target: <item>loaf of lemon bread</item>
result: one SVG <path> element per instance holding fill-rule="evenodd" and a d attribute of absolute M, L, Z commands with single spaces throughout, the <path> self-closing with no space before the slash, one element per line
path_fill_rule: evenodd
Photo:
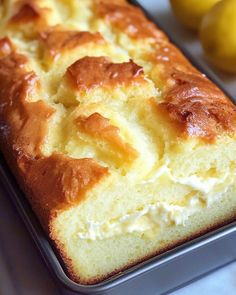
<path fill-rule="evenodd" d="M 45 230 L 52 240 L 64 261 L 69 276 L 77 282 L 85 284 L 93 284 L 144 260 L 213 229 L 236 218 L 236 107 L 217 87 L 191 65 L 182 54 L 155 25 L 146 18 L 140 9 L 123 0 L 0 0 L 0 147 L 7 161 Z"/>

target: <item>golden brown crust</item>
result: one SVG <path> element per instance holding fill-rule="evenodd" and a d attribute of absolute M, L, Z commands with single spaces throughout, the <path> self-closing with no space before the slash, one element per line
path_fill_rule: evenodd
<path fill-rule="evenodd" d="M 16 24 L 22 23 L 37 22 L 42 20 L 42 11 L 40 11 L 40 8 L 34 2 L 30 1 L 18 1 L 17 10 L 15 14 L 11 17 L 10 22 Z"/>
<path fill-rule="evenodd" d="M 87 117 L 81 116 L 77 117 L 75 122 L 79 129 L 79 131 L 89 135 L 95 140 L 100 140 L 104 142 L 109 144 L 111 149 L 115 149 L 117 152 L 122 154 L 125 160 L 129 162 L 134 160 L 137 157 L 138 153 L 135 149 L 131 147 L 131 145 L 123 141 L 120 136 L 120 132 L 119 128 L 114 126 L 109 123 L 109 120 L 98 113 L 94 113 Z"/>
<path fill-rule="evenodd" d="M 61 154 L 53 154 L 48 157 L 44 157 L 34 160 L 24 157 L 18 158 L 18 167 L 20 167 L 23 176 L 24 184 L 30 192 L 33 204 L 39 215 L 43 216 L 47 223 L 48 223 L 51 214 L 55 214 L 57 210 L 64 210 L 68 207 L 81 202 L 85 196 L 87 190 L 91 190 L 92 187 L 100 181 L 103 177 L 108 175 L 108 169 L 99 165 L 92 159 L 88 158 L 78 159 L 74 159 Z"/>
<path fill-rule="evenodd" d="M 47 121 L 54 112 L 52 108 L 46 105 L 44 101 L 30 102 L 27 101 L 29 97 L 39 86 L 38 79 L 34 72 L 26 70 L 27 58 L 24 56 L 16 53 L 13 49 L 13 47 L 8 39 L 5 38 L 0 41 L 0 53 L 5 55 L 0 58 L 0 111 L 2 138 L 6 143 L 8 142 L 13 150 L 18 153 L 20 152 L 34 157 L 40 155 L 40 147 L 43 142 L 47 132 Z M 34 131 L 36 127 L 37 132 Z"/>
<path fill-rule="evenodd" d="M 98 87 L 104 87 L 102 88 L 118 86 L 116 85 L 124 86 L 132 84 L 141 84 L 144 80 L 143 69 L 132 61 L 121 63 L 112 63 L 108 58 L 104 57 L 85 57 L 78 60 L 70 66 L 67 70 L 66 74 L 69 80 L 75 89 L 84 92 L 88 92 L 88 91 Z"/>
<path fill-rule="evenodd" d="M 139 38 L 143 39 L 149 37 L 154 38 L 156 43 L 153 45 L 154 50 L 151 54 L 144 53 L 144 58 L 151 62 L 157 68 L 161 86 L 163 92 L 164 102 L 157 105 L 158 111 L 163 113 L 179 130 L 185 136 L 193 136 L 205 139 L 206 141 L 213 142 L 217 135 L 223 131 L 234 132 L 236 128 L 236 108 L 215 85 L 197 71 L 187 60 L 177 48 L 168 41 L 164 34 L 162 35 L 160 31 L 147 20 L 142 12 L 138 8 L 128 4 L 124 1 L 115 1 L 97 0 L 95 5 L 98 16 L 104 18 L 107 22 L 132 38 Z"/>
<path fill-rule="evenodd" d="M 151 38 L 159 40 L 159 39 L 166 38 L 163 32 L 157 29 L 155 25 L 147 19 L 141 10 L 137 7 L 133 6 L 129 4 L 125 1 L 117 1 L 99 0 L 95 0 L 95 9 L 98 16 L 105 19 L 109 23 L 116 28 L 125 33 L 132 38 L 136 38 L 140 39 L 145 38 Z"/>
<path fill-rule="evenodd" d="M 12 52 L 13 52 L 14 48 L 12 43 L 8 37 L 3 37 L 5 38 L 0 39 L 0 58 L 1 58 L 8 55 Z"/>
<path fill-rule="evenodd" d="M 42 41 L 45 48 L 49 53 L 50 56 L 54 59 L 58 59 L 58 58 L 63 52 L 88 43 L 105 44 L 105 41 L 103 37 L 102 37 L 100 33 L 93 33 L 85 31 L 63 31 L 59 30 L 55 27 L 40 32 L 39 35 L 40 40 Z"/>
<path fill-rule="evenodd" d="M 204 76 L 197 73 L 182 72 L 175 70 L 171 76 L 174 81 L 174 85 L 166 89 L 164 96 L 165 101 L 158 104 L 156 108 L 160 111 L 164 111 L 173 123 L 177 124 L 184 135 L 189 136 L 196 136 L 204 139 L 208 141 L 214 141 L 218 134 L 223 131 L 234 132 L 236 128 L 236 108 L 234 104 L 230 102 L 218 88 Z"/>
<path fill-rule="evenodd" d="M 39 216 L 41 216 L 41 222 L 47 224 L 51 214 L 57 210 L 64 208 L 82 200 L 87 190 L 91 189 L 101 178 L 108 174 L 108 169 L 100 166 L 92 159 L 73 159 L 67 156 L 55 154 L 48 157 L 42 155 L 41 151 L 41 147 L 45 140 L 47 133 L 48 125 L 48 121 L 54 113 L 54 109 L 50 107 L 43 101 L 30 102 L 29 99 L 36 88 L 40 87 L 39 82 L 34 72 L 28 71 L 26 67 L 28 62 L 26 57 L 15 52 L 9 39 L 5 38 L 0 41 L 0 53 L 4 55 L 0 60 L 0 128 L 1 146 L 4 151 L 8 149 L 12 151 L 13 158 L 10 162 L 23 188 L 26 192 Z M 5 143 L 9 148 L 3 147 Z"/>
<path fill-rule="evenodd" d="M 158 74 L 159 81 L 157 83 L 163 91 L 163 98 L 161 103 L 153 103 L 153 105 L 158 111 L 162 115 L 172 123 L 174 128 L 177 128 L 184 137 L 198 137 L 210 142 L 214 142 L 218 135 L 224 132 L 235 132 L 236 128 L 236 107 L 223 93 L 220 89 L 196 69 L 189 62 L 175 46 L 164 40 L 154 46 L 154 51 L 145 57 L 146 60 L 152 63 L 156 71 L 154 75 Z"/>
<path fill-rule="evenodd" d="M 158 85 L 165 91 L 168 87 L 173 84 L 173 79 L 172 75 L 177 71 L 181 72 L 194 73 L 199 73 L 196 68 L 193 67 L 186 58 L 180 51 L 178 48 L 177 48 L 167 40 L 163 40 L 156 43 L 153 47 L 153 52 L 144 56 L 144 59 L 151 63 L 158 68 L 158 73 L 161 80 L 161 85 Z"/>

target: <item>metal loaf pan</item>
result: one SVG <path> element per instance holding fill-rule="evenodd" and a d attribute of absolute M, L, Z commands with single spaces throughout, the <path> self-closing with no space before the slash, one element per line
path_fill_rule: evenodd
<path fill-rule="evenodd" d="M 83 285 L 73 282 L 67 275 L 64 268 L 63 262 L 54 248 L 45 232 L 44 232 L 24 195 L 19 188 L 3 157 L 0 154 L 0 179 L 8 192 L 11 199 L 25 223 L 43 258 L 63 294 L 71 295 L 75 294 L 124 295 L 164 294 L 188 283 L 236 259 L 236 221 L 195 239 L 135 266 L 104 281 L 98 284 L 92 285 Z M 195 66 L 203 72 L 221 88 L 225 92 L 224 88 L 215 76 L 210 73 L 205 71 L 192 56 L 182 50 Z M 176 41 L 170 38 L 180 49 L 181 47 Z M 134 4 L 140 6 L 136 1 L 129 1 Z M 150 15 L 146 13 L 149 18 L 155 22 Z M 161 28 L 161 24 L 157 25 Z"/>

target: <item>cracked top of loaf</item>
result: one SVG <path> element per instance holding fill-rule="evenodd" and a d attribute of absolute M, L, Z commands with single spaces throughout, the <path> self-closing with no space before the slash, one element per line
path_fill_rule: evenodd
<path fill-rule="evenodd" d="M 108 178 L 113 175 L 125 176 L 130 175 L 137 181 L 149 178 L 167 157 L 171 158 L 191 147 L 214 145 L 222 137 L 235 138 L 236 118 L 236 107 L 216 86 L 190 64 L 182 54 L 154 24 L 148 20 L 140 9 L 123 0 L 36 0 L 2 0 L 0 6 L 0 129 L 1 147 L 22 186 L 28 193 L 35 209 L 47 225 L 50 216 L 59 210 L 80 202 L 87 196 L 87 192 L 99 184 L 110 185 Z"/>

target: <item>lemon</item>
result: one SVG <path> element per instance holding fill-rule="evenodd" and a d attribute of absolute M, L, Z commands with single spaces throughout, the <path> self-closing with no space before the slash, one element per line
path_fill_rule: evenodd
<path fill-rule="evenodd" d="M 216 3 L 220 1 L 221 0 L 170 0 L 171 5 L 175 15 L 179 19 L 182 24 L 189 28 L 196 30 L 198 29 L 202 18 L 211 7 Z"/>
<path fill-rule="evenodd" d="M 207 56 L 212 63 L 219 68 L 228 72 L 236 73 L 236 0 L 223 0 L 217 4 L 206 14 L 202 21 L 200 29 L 200 39 L 204 50 Z"/>

